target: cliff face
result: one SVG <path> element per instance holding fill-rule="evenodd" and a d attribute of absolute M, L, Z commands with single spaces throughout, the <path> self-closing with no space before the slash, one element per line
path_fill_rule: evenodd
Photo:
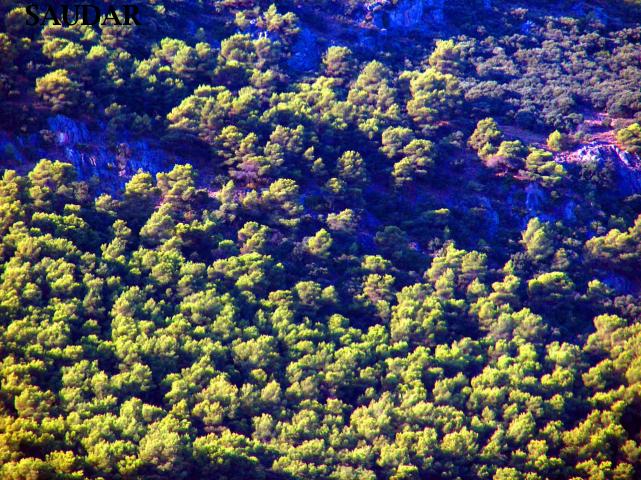
<path fill-rule="evenodd" d="M 186 163 L 188 160 L 162 149 L 157 141 L 145 138 L 135 139 L 124 133 L 117 144 L 112 144 L 102 130 L 90 130 L 86 124 L 62 115 L 57 115 L 48 119 L 46 129 L 37 134 L 13 137 L 6 134 L 0 135 L 0 151 L 4 152 L 7 167 L 25 171 L 36 162 L 43 158 L 71 163 L 76 169 L 80 180 L 89 180 L 94 176 L 100 181 L 98 187 L 99 191 L 108 191 L 118 189 L 140 169 L 154 174 L 169 169 L 176 163 Z"/>
<path fill-rule="evenodd" d="M 370 8 L 374 11 L 373 20 L 374 25 L 380 28 L 385 28 L 393 30 L 398 30 L 417 29 L 425 26 L 426 22 L 439 25 L 443 24 L 445 20 L 444 9 L 444 0 L 399 0 L 396 4 L 388 1 L 380 2 L 375 2 Z"/>
<path fill-rule="evenodd" d="M 616 145 L 603 142 L 593 142 L 582 146 L 571 153 L 562 157 L 562 161 L 572 164 L 584 165 L 585 164 L 591 164 L 598 171 L 605 169 L 610 169 L 613 175 L 616 186 L 617 192 L 623 196 L 627 196 L 637 193 L 641 193 L 641 160 L 638 155 L 632 154 L 621 149 Z"/>
<path fill-rule="evenodd" d="M 407 28 L 415 28 L 422 20 L 425 7 L 423 0 L 400 0 L 396 6 L 389 11 L 388 15 L 390 28 L 394 29 Z"/>

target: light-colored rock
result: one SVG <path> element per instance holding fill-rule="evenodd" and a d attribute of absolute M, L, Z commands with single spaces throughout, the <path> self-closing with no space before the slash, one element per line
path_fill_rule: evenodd
<path fill-rule="evenodd" d="M 90 139 L 89 131 L 84 123 L 75 121 L 70 118 L 63 115 L 56 115 L 48 120 L 48 126 L 55 136 L 55 141 L 57 145 L 61 146 L 88 143 Z"/>
<path fill-rule="evenodd" d="M 419 25 L 422 20 L 424 12 L 424 0 L 400 0 L 389 12 L 389 28 L 394 29 L 413 28 Z"/>
<path fill-rule="evenodd" d="M 57 115 L 47 120 L 48 132 L 43 136 L 36 134 L 11 138 L 4 134 L 0 134 L 0 149 L 6 152 L 5 156 L 6 166 L 32 164 L 43 158 L 67 162 L 76 168 L 79 180 L 87 180 L 95 176 L 101 180 L 98 186 L 99 191 L 119 190 L 125 182 L 139 170 L 147 171 L 153 174 L 171 169 L 174 164 L 188 161 L 168 152 L 157 146 L 157 142 L 144 138 L 131 138 L 128 132 L 124 131 L 118 136 L 123 139 L 116 147 L 107 139 L 103 128 L 90 129 L 85 123 L 62 115 Z"/>
<path fill-rule="evenodd" d="M 621 149 L 617 146 L 613 144 L 599 142 L 595 142 L 583 146 L 577 150 L 568 155 L 565 161 L 569 163 L 581 164 L 590 163 L 596 163 L 598 168 L 607 168 L 610 163 L 614 169 L 617 192 L 623 195 L 629 195 L 637 193 L 641 193 L 641 160 L 638 155 L 632 154 Z"/>
<path fill-rule="evenodd" d="M 444 7 L 444 0 L 400 0 L 395 4 L 389 1 L 379 2 L 375 5 L 370 6 L 370 11 L 373 12 L 373 22 L 379 29 L 402 30 L 410 30 L 425 27 L 426 23 L 430 23 L 440 25 L 445 22 Z"/>

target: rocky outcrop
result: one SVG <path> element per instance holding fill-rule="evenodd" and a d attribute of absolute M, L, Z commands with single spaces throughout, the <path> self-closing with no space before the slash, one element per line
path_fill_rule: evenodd
<path fill-rule="evenodd" d="M 395 3 L 389 0 L 385 0 L 371 3 L 368 7 L 373 14 L 373 22 L 375 26 L 392 30 L 408 30 L 421 28 L 425 26 L 426 22 L 430 22 L 434 24 L 440 24 L 444 23 L 444 0 L 399 0 Z"/>
<path fill-rule="evenodd" d="M 604 25 L 608 25 L 609 21 L 609 18 L 606 12 L 602 7 L 595 5 L 589 3 L 584 1 L 579 1 L 574 4 L 570 10 L 570 14 L 577 17 L 581 18 L 585 18 L 594 21 L 596 21 Z"/>
<path fill-rule="evenodd" d="M 168 170 L 176 163 L 186 163 L 186 160 L 161 148 L 156 142 L 146 139 L 134 139 L 126 132 L 122 132 L 119 143 L 115 145 L 107 139 L 103 130 L 92 130 L 83 122 L 61 115 L 48 118 L 46 129 L 37 134 L 13 137 L 0 133 L 0 149 L 5 153 L 0 163 L 3 168 L 27 169 L 42 158 L 67 162 L 75 166 L 79 179 L 86 180 L 96 176 L 99 180 L 98 187 L 100 191 L 118 190 L 127 180 L 139 170 L 147 171 L 153 174 Z"/>
<path fill-rule="evenodd" d="M 91 138 L 87 127 L 84 123 L 76 121 L 63 115 L 57 115 L 50 118 L 47 123 L 49 129 L 54 135 L 54 140 L 57 146 L 64 146 L 84 144 L 89 142 Z"/>
<path fill-rule="evenodd" d="M 170 163 L 165 151 L 151 147 L 147 141 L 141 140 L 137 141 L 120 143 L 114 150 L 100 145 L 91 145 L 86 147 L 71 145 L 64 148 L 64 154 L 62 159 L 74 165 L 80 178 L 85 180 L 95 176 L 103 181 L 117 185 L 123 183 L 139 170 L 146 171 L 154 174 L 169 168 Z"/>
<path fill-rule="evenodd" d="M 122 141 L 113 147 L 100 132 L 90 132 L 86 124 L 58 114 L 47 122 L 57 144 L 62 150 L 62 160 L 72 163 L 76 168 L 81 179 L 87 179 L 95 175 L 103 180 L 119 183 L 129 178 L 139 170 L 147 171 L 154 174 L 166 169 L 178 159 L 170 159 L 165 151 L 157 147 L 153 147 L 148 140 L 130 140 L 128 135 L 123 132 Z"/>
<path fill-rule="evenodd" d="M 556 155 L 556 161 L 571 169 L 589 164 L 592 168 L 601 169 L 609 169 L 615 182 L 615 193 L 623 197 L 637 193 L 641 193 L 641 160 L 638 156 L 624 151 L 614 144 L 602 142 L 594 142 L 582 146 L 573 152 Z M 537 217 L 544 221 L 554 222 L 561 220 L 568 223 L 577 222 L 576 211 L 579 200 L 572 190 L 560 190 L 561 197 L 553 200 L 548 191 L 535 182 L 531 182 L 524 188 L 525 198 L 525 215 L 521 219 L 524 227 L 530 218 Z"/>
<path fill-rule="evenodd" d="M 401 0 L 389 10 L 389 29 L 396 29 L 415 28 L 422 20 L 424 12 L 424 0 Z"/>
<path fill-rule="evenodd" d="M 614 177 L 617 191 L 622 195 L 631 195 L 637 193 L 641 193 L 641 160 L 638 155 L 632 154 L 621 149 L 617 146 L 613 144 L 598 142 L 594 142 L 583 146 L 562 159 L 565 163 L 582 165 L 585 164 L 591 164 L 595 165 L 597 169 L 613 169 Z"/>

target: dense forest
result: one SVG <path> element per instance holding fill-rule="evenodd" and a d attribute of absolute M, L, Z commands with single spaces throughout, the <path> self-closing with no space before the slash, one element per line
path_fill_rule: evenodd
<path fill-rule="evenodd" d="M 0 0 L 0 480 L 162 479 L 388 480 L 632 480 L 641 478 L 641 21 L 638 2 L 572 1 L 307 0 L 266 2 L 255 0 L 128 0 L 139 7 L 141 26 L 31 25 L 23 4 Z M 133 171 L 144 143 L 176 161 Z M 80 141 L 59 125 L 81 125 Z M 110 159 L 105 168 L 95 166 L 99 155 Z M 80 170 L 76 158 L 90 159 Z"/>

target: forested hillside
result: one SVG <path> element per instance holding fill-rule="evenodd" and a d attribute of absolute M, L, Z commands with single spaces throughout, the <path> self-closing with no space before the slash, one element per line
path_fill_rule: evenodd
<path fill-rule="evenodd" d="M 220 479 L 323 480 L 633 480 L 641 478 L 641 28 L 638 2 L 377 0 L 359 1 L 155 0 L 139 2 L 141 26 L 30 25 L 24 5 L 0 0 L 0 480 Z"/>

